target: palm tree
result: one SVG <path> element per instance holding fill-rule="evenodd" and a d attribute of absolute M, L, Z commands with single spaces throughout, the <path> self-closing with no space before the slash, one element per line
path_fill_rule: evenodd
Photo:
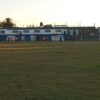
<path fill-rule="evenodd" d="M 5 19 L 2 23 L 2 27 L 5 28 L 11 28 L 15 27 L 15 24 L 13 23 L 11 18 L 5 18 Z"/>

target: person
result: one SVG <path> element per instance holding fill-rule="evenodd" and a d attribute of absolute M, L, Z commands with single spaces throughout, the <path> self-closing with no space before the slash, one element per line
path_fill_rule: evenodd
<path fill-rule="evenodd" d="M 62 37 L 60 37 L 60 42 L 62 42 Z"/>

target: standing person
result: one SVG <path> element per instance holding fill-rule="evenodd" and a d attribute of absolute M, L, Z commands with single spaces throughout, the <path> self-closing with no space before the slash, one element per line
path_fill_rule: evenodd
<path fill-rule="evenodd" d="M 62 37 L 60 35 L 60 42 L 62 42 Z"/>

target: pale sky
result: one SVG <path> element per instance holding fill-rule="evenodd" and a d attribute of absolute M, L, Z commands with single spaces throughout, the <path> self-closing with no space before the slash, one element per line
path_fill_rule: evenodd
<path fill-rule="evenodd" d="M 100 0 L 0 0 L 0 20 L 2 20 L 8 17 L 12 18 L 15 23 L 20 26 L 27 25 L 33 25 L 31 24 L 38 25 L 41 21 L 45 24 L 50 24 L 50 23 L 54 25 L 55 24 L 66 24 L 70 26 L 70 25 L 77 26 L 81 25 L 82 27 L 83 25 L 87 26 L 91 25 L 92 26 L 95 22 L 96 26 L 100 26 L 100 11 L 99 13 L 100 5 Z"/>

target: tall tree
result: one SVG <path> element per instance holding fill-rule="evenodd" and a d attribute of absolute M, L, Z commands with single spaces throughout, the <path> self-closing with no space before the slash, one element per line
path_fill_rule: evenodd
<path fill-rule="evenodd" d="M 40 27 L 43 27 L 43 22 L 40 22 Z"/>
<path fill-rule="evenodd" d="M 11 28 L 15 27 L 15 22 L 14 24 L 11 18 L 5 18 L 5 19 L 2 23 L 2 27 L 5 28 Z"/>

